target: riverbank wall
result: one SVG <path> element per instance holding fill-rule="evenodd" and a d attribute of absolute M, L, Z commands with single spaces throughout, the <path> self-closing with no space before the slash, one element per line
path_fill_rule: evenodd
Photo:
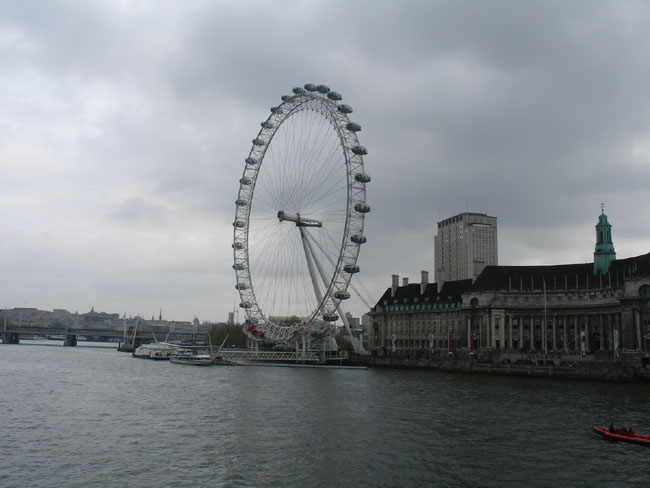
<path fill-rule="evenodd" d="M 509 364 L 482 363 L 470 358 L 422 359 L 380 357 L 364 356 L 351 354 L 348 363 L 354 365 L 361 365 L 371 367 L 430 369 L 442 371 L 471 374 L 483 374 L 572 379 L 573 380 L 589 380 L 623 382 L 645 382 L 650 383 L 650 369 L 645 368 L 640 365 L 623 362 L 605 361 L 579 361 L 570 366 L 546 365 L 548 366 Z"/>

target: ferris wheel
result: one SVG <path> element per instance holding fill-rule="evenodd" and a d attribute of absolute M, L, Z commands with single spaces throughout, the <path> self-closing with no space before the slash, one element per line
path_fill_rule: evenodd
<path fill-rule="evenodd" d="M 336 323 L 341 320 L 347 325 L 341 304 L 351 296 L 347 290 L 353 275 L 359 272 L 357 260 L 361 245 L 367 241 L 363 233 L 365 214 L 371 210 L 366 201 L 366 185 L 371 180 L 364 170 L 363 157 L 368 152 L 358 141 L 359 124 L 348 119 L 353 108 L 341 102 L 342 96 L 323 85 L 307 84 L 293 89 L 293 95 L 284 95 L 280 105 L 271 108 L 271 115 L 263 122 L 245 162 L 236 203 L 233 246 L 237 289 L 241 299 L 240 306 L 246 313 L 246 331 L 252 339 L 288 344 L 300 337 L 315 344 L 332 337 Z"/>

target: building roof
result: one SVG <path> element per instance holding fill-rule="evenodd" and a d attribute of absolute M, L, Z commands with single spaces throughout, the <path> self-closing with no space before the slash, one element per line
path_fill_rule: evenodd
<path fill-rule="evenodd" d="M 462 302 L 462 295 L 471 287 L 472 283 L 471 279 L 455 281 L 446 281 L 439 292 L 437 283 L 428 283 L 422 295 L 421 292 L 421 283 L 413 283 L 403 286 L 397 288 L 394 296 L 392 296 L 392 287 L 387 288 L 383 295 L 379 300 L 374 308 L 395 305 L 435 304 L 447 306 L 454 304 L 458 304 Z"/>
<path fill-rule="evenodd" d="M 454 281 L 445 281 L 439 293 L 437 283 L 428 283 L 422 295 L 421 292 L 421 283 L 413 283 L 397 288 L 394 296 L 392 296 L 392 287 L 388 287 L 373 309 L 379 311 L 389 306 L 432 304 L 431 308 L 457 306 L 461 303 L 463 295 L 468 292 L 499 291 L 551 291 L 596 289 L 622 286 L 624 281 L 632 277 L 650 275 L 650 253 L 642 255 L 613 261 L 607 273 L 602 275 L 594 275 L 593 270 L 593 263 L 588 263 L 541 266 L 486 266 L 475 282 L 470 279 Z"/>
<path fill-rule="evenodd" d="M 472 287 L 472 291 L 506 290 L 511 291 L 556 290 L 574 290 L 621 286 L 626 277 L 650 274 L 650 253 L 644 255 L 613 261 L 608 272 L 602 275 L 594 275 L 593 270 L 593 263 L 572 264 L 545 266 L 487 266 L 479 276 Z"/>

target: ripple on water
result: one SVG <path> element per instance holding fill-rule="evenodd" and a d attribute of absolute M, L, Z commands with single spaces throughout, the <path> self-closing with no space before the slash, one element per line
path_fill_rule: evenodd
<path fill-rule="evenodd" d="M 614 420 L 650 432 L 646 403 L 650 389 L 645 385 L 622 385 L 451 374 L 428 371 L 390 370 L 331 370 L 249 367 L 194 368 L 133 358 L 110 349 L 2 345 L 0 352 L 0 406 L 3 434 L 0 486 L 158 486 L 162 487 L 339 486 L 539 486 L 648 485 L 647 450 L 634 446 L 605 442 L 589 433 L 590 424 Z"/>

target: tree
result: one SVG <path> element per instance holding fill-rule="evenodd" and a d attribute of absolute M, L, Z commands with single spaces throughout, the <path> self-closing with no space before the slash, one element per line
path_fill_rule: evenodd
<path fill-rule="evenodd" d="M 349 351 L 349 352 L 353 352 L 354 350 L 353 346 L 350 340 L 339 332 L 339 333 L 336 334 L 335 339 L 338 346 L 340 350 Z"/>
<path fill-rule="evenodd" d="M 215 326 L 211 328 L 208 334 L 211 342 L 214 346 L 220 346 L 223 342 L 223 347 L 232 347 L 245 348 L 247 343 L 247 337 L 240 324 L 230 324 L 222 326 Z"/>

